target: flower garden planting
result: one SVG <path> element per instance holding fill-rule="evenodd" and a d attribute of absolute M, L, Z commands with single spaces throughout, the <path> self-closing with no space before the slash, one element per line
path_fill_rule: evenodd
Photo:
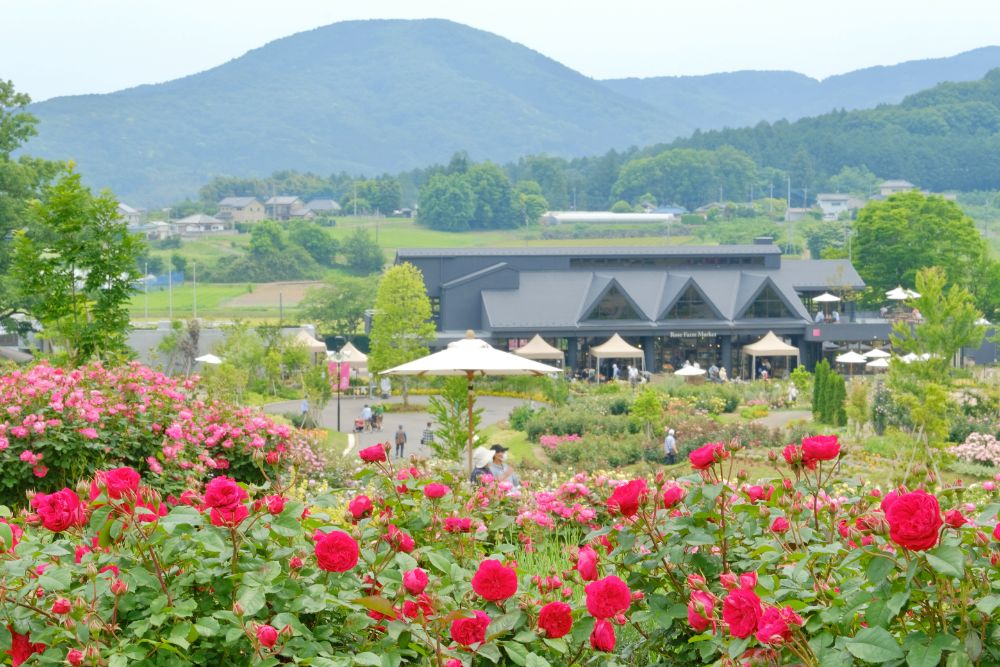
<path fill-rule="evenodd" d="M 574 473 L 551 484 L 491 482 L 471 488 L 459 466 L 416 460 L 400 465 L 387 457 L 388 442 L 352 453 L 350 485 L 327 493 L 303 493 L 298 480 L 324 463 L 317 439 L 251 412 L 199 399 L 195 382 L 179 383 L 138 366 L 112 370 L 95 365 L 68 372 L 42 364 L 1 378 L 7 409 L 3 463 L 12 476 L 0 525 L 0 599 L 7 631 L 0 633 L 0 652 L 14 665 L 434 665 L 440 667 L 496 665 L 987 665 L 1000 664 L 1000 499 L 993 484 L 931 483 L 889 487 L 859 481 L 844 474 L 849 445 L 829 433 L 782 441 L 774 433 L 750 446 L 738 437 L 688 446 L 685 463 L 665 472 Z M 550 435 L 545 450 L 581 447 L 589 436 Z M 751 479 L 745 469 L 769 465 L 769 474 Z"/>

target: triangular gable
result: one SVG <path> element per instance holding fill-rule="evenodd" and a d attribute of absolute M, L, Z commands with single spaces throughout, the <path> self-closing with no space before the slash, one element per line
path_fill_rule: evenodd
<path fill-rule="evenodd" d="M 600 292 L 597 297 L 591 300 L 583 310 L 581 321 L 617 321 L 621 320 L 634 321 L 646 319 L 642 310 L 628 294 L 616 279 L 611 278 Z M 599 278 L 595 275 L 595 280 Z"/>
<path fill-rule="evenodd" d="M 719 309 L 705 293 L 694 278 L 690 277 L 676 290 L 671 290 L 673 298 L 661 309 L 659 319 L 664 320 L 693 319 L 724 319 Z"/>
<path fill-rule="evenodd" d="M 796 314 L 796 310 L 781 291 L 770 278 L 766 277 L 752 295 L 740 306 L 736 319 L 801 319 Z"/>

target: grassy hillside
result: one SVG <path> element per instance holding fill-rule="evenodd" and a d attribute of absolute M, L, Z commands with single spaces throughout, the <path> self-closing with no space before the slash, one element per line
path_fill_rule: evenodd
<path fill-rule="evenodd" d="M 531 152 L 577 155 L 671 139 L 691 128 L 529 49 L 492 34 L 443 20 L 381 20 L 338 23 L 278 40 L 214 69 L 162 84 L 143 86 L 110 94 L 56 98 L 29 107 L 40 120 L 38 137 L 30 142 L 25 151 L 43 157 L 75 159 L 92 185 L 105 186 L 136 206 L 177 201 L 216 174 L 261 175 L 286 167 L 326 174 L 343 170 L 355 173 L 398 171 L 446 160 L 456 151 L 465 150 L 475 159 L 510 160 Z"/>

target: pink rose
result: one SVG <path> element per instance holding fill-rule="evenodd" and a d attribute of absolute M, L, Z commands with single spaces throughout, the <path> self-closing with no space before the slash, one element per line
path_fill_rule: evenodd
<path fill-rule="evenodd" d="M 597 562 L 598 556 L 596 551 L 588 545 L 583 547 L 579 550 L 579 554 L 576 566 L 577 570 L 584 581 L 593 581 L 597 579 L 598 575 Z"/>
<path fill-rule="evenodd" d="M 404 573 L 403 578 L 403 585 L 410 594 L 416 596 L 423 592 L 428 584 L 428 577 L 425 571 L 418 567 Z"/>
<path fill-rule="evenodd" d="M 723 601 L 723 619 L 732 635 L 742 639 L 750 636 L 756 629 L 762 611 L 760 598 L 751 590 L 746 588 L 740 588 L 731 591 Z"/>
<path fill-rule="evenodd" d="M 52 494 L 37 494 L 31 499 L 31 504 L 40 518 L 44 527 L 53 532 L 60 532 L 72 526 L 81 525 L 85 519 L 84 508 L 78 495 L 70 489 L 66 488 Z"/>
<path fill-rule="evenodd" d="M 711 593 L 704 591 L 697 590 L 691 592 L 687 609 L 689 623 L 694 630 L 699 633 L 703 632 L 713 625 L 713 621 L 715 604 L 716 599 Z"/>
<path fill-rule="evenodd" d="M 423 492 L 426 497 L 430 499 L 438 499 L 443 497 L 450 492 L 450 488 L 446 485 L 438 483 L 431 483 L 424 487 Z"/>
<path fill-rule="evenodd" d="M 272 625 L 262 625 L 257 627 L 256 635 L 260 644 L 266 648 L 270 649 L 276 644 L 278 637 L 278 632 Z"/>

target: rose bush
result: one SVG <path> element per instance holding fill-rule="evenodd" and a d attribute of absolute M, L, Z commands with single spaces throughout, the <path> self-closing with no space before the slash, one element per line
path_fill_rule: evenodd
<path fill-rule="evenodd" d="M 280 477 L 256 484 L 223 475 L 170 501 L 126 471 L 102 470 L 73 489 L 60 489 L 0 523 L 0 613 L 10 630 L 0 633 L 0 651 L 30 664 L 133 665 L 379 665 L 426 664 L 449 667 L 479 665 L 665 664 L 762 665 L 987 665 L 1000 663 L 1000 560 L 996 496 L 987 491 L 972 505 L 964 488 L 879 490 L 837 476 L 837 458 L 846 455 L 839 442 L 825 441 L 823 458 L 774 456 L 774 477 L 749 486 L 740 478 L 743 451 L 738 442 L 712 444 L 687 477 L 619 480 L 580 475 L 553 489 L 512 488 L 503 482 L 470 488 L 453 474 L 417 463 L 401 472 L 377 455 L 361 465 L 351 494 L 318 496 L 307 505 L 287 498 Z M 547 562 L 532 555 L 553 533 L 570 542 Z M 425 492 L 433 484 L 448 486 L 450 493 Z"/>

